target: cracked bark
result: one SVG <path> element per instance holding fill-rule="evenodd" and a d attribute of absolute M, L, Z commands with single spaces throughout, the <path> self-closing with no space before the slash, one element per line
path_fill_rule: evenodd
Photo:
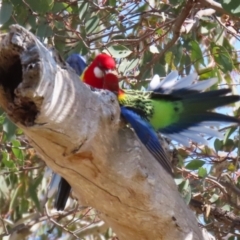
<path fill-rule="evenodd" d="M 191 211 L 185 204 L 178 192 L 172 177 L 168 175 L 142 145 L 131 130 L 120 124 L 120 115 L 118 103 L 115 96 L 107 91 L 99 91 L 93 92 L 79 80 L 78 76 L 55 54 L 42 45 L 34 35 L 18 25 L 13 25 L 7 34 L 0 36 L 0 104 L 12 121 L 22 128 L 33 146 L 43 157 L 47 165 L 66 179 L 71 185 L 81 204 L 92 206 L 100 212 L 100 217 L 112 227 L 121 240 L 126 239 L 130 240 L 141 239 L 207 239 L 199 229 L 195 217 Z"/>

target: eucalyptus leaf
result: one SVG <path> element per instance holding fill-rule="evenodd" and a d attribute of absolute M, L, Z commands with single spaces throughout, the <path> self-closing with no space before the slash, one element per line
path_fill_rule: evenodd
<path fill-rule="evenodd" d="M 13 8 L 11 4 L 6 2 L 2 2 L 4 3 L 0 4 L 0 28 L 1 26 L 1 25 L 5 24 L 10 18 L 12 14 Z"/>
<path fill-rule="evenodd" d="M 133 52 L 126 47 L 122 45 L 114 45 L 109 47 L 108 47 L 106 52 L 110 53 L 114 58 L 124 58 L 128 56 Z"/>
<path fill-rule="evenodd" d="M 86 21 L 85 28 L 86 26 L 86 33 L 89 34 L 90 34 L 96 31 L 99 26 L 100 20 L 98 17 L 99 16 L 94 16 L 92 17 Z"/>

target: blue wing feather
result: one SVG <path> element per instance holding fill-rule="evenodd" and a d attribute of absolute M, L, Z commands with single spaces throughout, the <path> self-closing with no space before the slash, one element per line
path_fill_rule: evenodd
<path fill-rule="evenodd" d="M 126 107 L 122 106 L 121 108 L 121 112 L 122 116 L 126 119 L 128 123 L 130 123 L 135 132 L 140 140 L 145 146 L 149 151 L 156 159 L 168 173 L 172 174 L 172 170 L 171 165 L 166 154 L 159 141 L 157 134 L 148 122 L 147 122 L 140 116 L 136 113 L 131 110 L 127 109 Z"/>
<path fill-rule="evenodd" d="M 87 66 L 85 59 L 79 54 L 71 54 L 67 59 L 66 61 L 76 72 L 80 77 Z"/>

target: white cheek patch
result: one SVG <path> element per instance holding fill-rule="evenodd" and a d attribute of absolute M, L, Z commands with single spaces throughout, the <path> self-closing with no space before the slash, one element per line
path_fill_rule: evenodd
<path fill-rule="evenodd" d="M 94 73 L 95 77 L 99 78 L 103 78 L 104 77 L 104 73 L 100 68 L 96 67 L 94 69 Z"/>

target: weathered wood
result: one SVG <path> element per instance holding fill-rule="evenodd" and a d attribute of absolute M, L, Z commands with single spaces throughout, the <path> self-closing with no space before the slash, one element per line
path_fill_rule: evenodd
<path fill-rule="evenodd" d="M 138 140 L 133 132 L 128 128 L 120 124 L 120 112 L 116 97 L 108 91 L 93 91 L 78 80 L 78 76 L 60 59 L 40 43 L 34 35 L 18 25 L 12 25 L 8 34 L 2 35 L 0 41 L 0 104 L 7 113 L 12 121 L 22 128 L 34 148 L 42 155 L 48 166 L 61 175 L 70 183 L 81 203 L 94 207 L 100 212 L 100 216 L 112 227 L 121 240 L 158 239 L 195 239 L 204 239 L 198 227 L 195 217 L 186 205 L 178 192 L 174 180 L 161 167 L 158 163 Z"/>

